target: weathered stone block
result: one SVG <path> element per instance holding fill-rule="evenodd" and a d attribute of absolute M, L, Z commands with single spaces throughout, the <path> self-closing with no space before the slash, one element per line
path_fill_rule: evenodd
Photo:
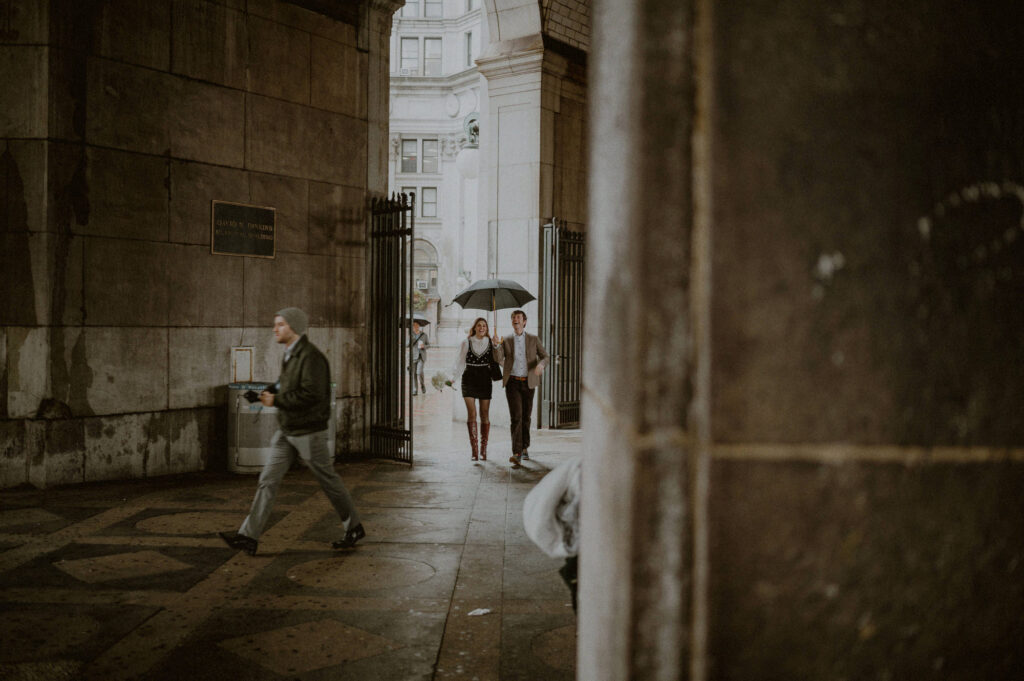
<path fill-rule="evenodd" d="M 244 165 L 244 129 L 242 122 L 245 116 L 244 94 L 239 91 L 196 81 L 180 79 L 175 84 L 168 117 L 171 154 L 176 157 L 236 167 Z"/>
<path fill-rule="evenodd" d="M 365 122 L 338 114 L 250 94 L 247 99 L 246 120 L 247 164 L 252 170 L 313 179 L 356 187 L 365 186 L 366 128 Z"/>
<path fill-rule="evenodd" d="M 361 328 L 333 328 L 328 329 L 328 342 L 324 351 L 331 363 L 333 380 L 337 383 L 337 395 L 347 397 L 355 397 L 365 394 L 367 377 L 367 360 L 365 342 L 365 331 Z"/>
<path fill-rule="evenodd" d="M 176 90 L 174 78 L 165 73 L 99 58 L 89 58 L 88 63 L 88 75 L 85 135 L 86 141 L 92 144 L 165 156 L 170 148 L 168 113 L 171 100 Z"/>
<path fill-rule="evenodd" d="M 26 445 L 30 454 L 29 482 L 40 489 L 59 485 L 80 483 L 84 481 L 85 436 L 84 419 L 33 420 L 25 421 L 26 431 Z"/>
<path fill-rule="evenodd" d="M 85 133 L 87 89 L 88 83 L 88 53 L 79 51 L 74 51 L 54 46 L 49 49 L 49 78 L 48 82 L 49 138 L 54 139 L 80 141 Z"/>
<path fill-rule="evenodd" d="M 248 32 L 251 49 L 249 55 L 248 88 L 251 92 L 309 105 L 310 97 L 310 34 L 281 24 L 250 15 L 248 19 Z"/>
<path fill-rule="evenodd" d="M 167 408 L 168 364 L 167 330 L 160 328 L 87 328 L 83 332 L 83 349 L 88 367 L 92 372 L 92 381 L 87 390 L 87 401 L 94 414 L 105 415 L 126 412 L 155 411 Z"/>
<path fill-rule="evenodd" d="M 309 245 L 309 216 L 310 190 L 308 181 L 274 175 L 251 173 L 250 181 L 252 204 L 275 208 L 276 222 L 275 248 L 277 252 L 307 252 Z"/>
<path fill-rule="evenodd" d="M 174 19 L 173 54 L 172 72 L 238 89 L 245 89 L 247 80 L 246 67 L 248 57 L 248 42 L 245 13 L 236 10 L 244 8 L 244 2 L 239 2 L 241 7 L 232 8 L 204 0 L 173 0 Z"/>
<path fill-rule="evenodd" d="M 274 260 L 246 259 L 246 287 L 245 294 L 246 326 L 255 326 L 272 319 L 275 311 L 288 306 L 297 306 L 308 312 L 312 326 L 355 326 L 364 322 L 364 297 L 362 288 L 365 274 L 365 262 L 362 258 L 345 257 L 301 256 L 283 253 Z"/>
<path fill-rule="evenodd" d="M 173 474 L 205 470 L 209 462 L 217 458 L 217 452 L 224 449 L 223 435 L 217 431 L 223 420 L 217 414 L 223 412 L 224 406 L 213 409 L 195 409 L 166 412 L 168 445 L 166 466 L 162 469 L 157 468 L 152 457 L 147 475 Z"/>
<path fill-rule="evenodd" d="M 69 234 L 75 232 L 80 225 L 88 225 L 91 213 L 91 207 L 88 177 L 89 166 L 86 148 L 80 144 L 57 142 L 51 142 L 48 146 L 48 153 L 46 185 L 48 199 L 46 217 L 47 231 Z"/>
<path fill-rule="evenodd" d="M 89 365 L 86 352 L 84 328 L 79 326 L 73 327 L 53 328 L 49 338 L 49 351 L 50 391 L 47 412 L 59 412 L 63 410 L 70 416 L 86 416 L 94 413 L 88 402 L 88 392 L 94 381 L 95 373 Z"/>
<path fill-rule="evenodd" d="M 230 348 L 238 344 L 243 332 L 238 328 L 200 328 L 196 329 L 172 328 L 169 332 L 170 365 L 169 370 L 169 408 L 174 409 L 189 409 L 197 407 L 223 406 L 227 384 L 231 381 Z"/>
<path fill-rule="evenodd" d="M 86 181 L 88 189 L 89 215 L 87 223 L 75 226 L 75 233 L 154 241 L 166 241 L 168 237 L 168 213 L 167 186 L 169 174 L 169 163 L 167 159 L 116 150 L 88 147 Z"/>
<path fill-rule="evenodd" d="M 367 92 L 366 85 L 368 62 L 367 54 L 357 50 L 352 46 L 313 36 L 311 46 L 311 104 L 316 107 L 326 109 L 360 119 L 367 119 Z"/>
<path fill-rule="evenodd" d="M 145 477 L 148 457 L 166 458 L 167 440 L 152 428 L 155 415 L 148 413 L 136 414 L 120 414 L 104 417 L 80 419 L 84 424 L 85 442 L 83 464 L 85 481 L 135 479 Z"/>
<path fill-rule="evenodd" d="M 0 326 L 0 419 L 8 418 L 8 402 L 7 387 L 8 367 L 7 363 L 8 347 L 8 329 L 15 327 Z"/>
<path fill-rule="evenodd" d="M 144 326 L 167 326 L 169 306 L 167 261 L 173 250 L 172 244 L 127 240 L 87 238 L 85 245 L 85 294 L 84 299 L 85 323 L 96 326 L 115 325 Z"/>
<path fill-rule="evenodd" d="M 21 420 L 0 420 L 0 489 L 4 489 L 27 483 L 29 479 L 29 460 L 25 436 L 25 422 Z"/>
<path fill-rule="evenodd" d="M 311 182 L 309 189 L 309 253 L 338 255 L 350 253 L 353 248 L 358 253 L 365 247 L 367 223 L 365 192 L 361 189 L 321 183 Z"/>
<path fill-rule="evenodd" d="M 326 257 L 282 253 L 272 260 L 251 258 L 245 260 L 246 281 L 244 306 L 245 312 L 244 326 L 255 327 L 271 325 L 275 311 L 290 306 L 301 307 L 309 316 L 311 325 L 324 326 L 325 312 L 325 289 L 332 285 L 327 282 Z"/>
<path fill-rule="evenodd" d="M 0 50 L 0 82 L 4 83 L 5 94 L 0 100 L 0 137 L 15 138 L 45 138 L 47 134 L 47 81 L 46 62 L 47 48 L 38 46 L 23 46 L 1 45 Z"/>
<path fill-rule="evenodd" d="M 167 257 L 168 323 L 173 326 L 241 326 L 242 317 L 243 262 L 241 257 L 214 255 L 205 246 L 171 245 Z"/>
<path fill-rule="evenodd" d="M 30 140 L 8 140 L 0 156 L 0 233 L 32 231 L 44 231 L 46 227 L 45 217 L 47 144 L 43 141 Z"/>
<path fill-rule="evenodd" d="M 325 303 L 328 325 L 344 327 L 356 327 L 366 324 L 366 306 L 365 283 L 366 271 L 366 258 L 360 255 L 334 257 L 329 260 L 330 270 L 327 281 L 329 286 Z"/>
<path fill-rule="evenodd" d="M 338 407 L 336 445 L 336 457 L 343 459 L 349 456 L 364 454 L 368 449 L 368 445 L 365 439 L 366 430 L 365 425 L 365 399 L 361 397 L 345 397 L 338 400 Z"/>
<path fill-rule="evenodd" d="M 42 399 L 49 395 L 50 386 L 49 381 L 49 330 L 45 328 L 5 327 L 6 367 L 6 381 L 5 385 L 7 416 L 11 418 L 30 418 L 35 415 Z"/>
<path fill-rule="evenodd" d="M 335 7 L 341 10 L 349 9 L 350 13 L 350 21 L 341 21 L 299 7 L 295 5 L 274 0 L 248 0 L 247 7 L 249 14 L 261 17 L 345 44 L 355 46 L 357 37 L 355 25 L 358 19 L 351 12 L 354 6 L 347 8 L 336 2 Z"/>
<path fill-rule="evenodd" d="M 361 334 L 361 330 L 342 329 L 334 327 L 319 327 L 310 329 L 307 335 L 310 341 L 323 352 L 328 361 L 330 367 L 331 381 L 336 384 L 335 395 L 341 396 L 362 394 L 357 391 L 353 394 L 352 387 L 361 385 L 365 357 L 362 354 L 362 345 L 351 342 L 353 337 Z"/>
<path fill-rule="evenodd" d="M 197 163 L 172 161 L 170 171 L 171 188 L 170 195 L 170 241 L 175 242 L 210 245 L 211 238 L 212 200 L 218 200 L 239 203 L 250 203 L 249 182 L 248 174 L 244 171 Z"/>
<path fill-rule="evenodd" d="M 9 23 L 10 31 L 4 39 L 4 43 L 45 45 L 49 40 L 49 7 L 47 3 L 36 0 L 8 0 L 6 10 L 6 19 Z"/>
<path fill-rule="evenodd" d="M 949 679 L 1011 679 L 1022 666 L 1020 609 L 1024 607 L 1024 526 L 1018 521 L 1024 511 L 1024 466 L 1016 462 L 920 466 L 852 464 L 833 466 L 781 462 L 717 461 L 713 464 L 710 505 L 710 658 L 716 662 L 715 678 L 744 679 L 807 678 L 915 678 L 933 673 Z"/>
<path fill-rule="evenodd" d="M 83 241 L 66 235 L 43 232 L 27 233 L 0 233 L 0 266 L 8 279 L 5 294 L 0 300 L 0 317 L 5 323 L 26 326 L 45 324 L 80 323 L 81 315 Z"/>
<path fill-rule="evenodd" d="M 243 329 L 240 345 L 250 346 L 254 347 L 254 357 L 253 376 L 255 381 L 276 381 L 280 375 L 284 349 L 280 344 L 276 343 L 272 332 L 273 316 L 269 316 L 264 320 L 258 320 L 264 323 L 254 327 Z"/>
<path fill-rule="evenodd" d="M 150 0 L 144 3 L 133 0 L 106 0 L 102 5 L 96 24 L 93 28 L 93 43 L 94 54 L 113 59 L 165 71 L 170 67 L 170 0 Z"/>
<path fill-rule="evenodd" d="M 0 264 L 7 279 L 0 302 L 0 316 L 5 323 L 26 326 L 32 326 L 38 323 L 36 304 L 35 275 L 33 268 L 30 243 L 33 239 L 31 234 L 27 232 L 0 233 Z"/>

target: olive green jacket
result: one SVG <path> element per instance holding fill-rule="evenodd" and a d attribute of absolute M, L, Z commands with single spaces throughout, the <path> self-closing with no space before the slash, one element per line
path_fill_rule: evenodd
<path fill-rule="evenodd" d="M 274 399 L 274 405 L 278 410 L 278 421 L 281 431 L 287 435 L 302 435 L 327 430 L 330 415 L 331 391 L 329 364 L 322 352 L 303 335 L 296 343 L 287 362 L 283 361 L 277 392 Z"/>

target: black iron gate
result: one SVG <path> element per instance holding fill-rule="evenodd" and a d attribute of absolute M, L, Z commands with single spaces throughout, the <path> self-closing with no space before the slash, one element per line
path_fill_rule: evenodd
<path fill-rule="evenodd" d="M 585 257 L 585 237 L 580 224 L 571 230 L 563 221 L 554 218 L 542 227 L 540 290 L 541 341 L 551 356 L 551 361 L 543 376 L 541 395 L 540 426 L 554 428 L 577 428 L 580 423 L 580 397 L 582 370 L 583 304 Z"/>
<path fill-rule="evenodd" d="M 413 457 L 413 415 L 411 394 L 412 374 L 411 351 L 407 338 L 406 320 L 412 317 L 412 290 L 414 214 L 415 194 L 400 194 L 389 199 L 373 200 L 370 213 L 369 360 L 370 370 L 369 422 L 370 426 L 369 453 L 371 457 L 395 460 L 411 464 Z"/>

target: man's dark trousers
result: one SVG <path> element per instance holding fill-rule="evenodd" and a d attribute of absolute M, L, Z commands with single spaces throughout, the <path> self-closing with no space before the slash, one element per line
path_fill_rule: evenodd
<path fill-rule="evenodd" d="M 506 396 L 510 414 L 510 424 L 513 455 L 519 455 L 530 446 L 530 429 L 532 413 L 532 407 L 535 390 L 528 387 L 528 383 L 525 378 L 521 379 L 510 375 L 505 386 Z"/>

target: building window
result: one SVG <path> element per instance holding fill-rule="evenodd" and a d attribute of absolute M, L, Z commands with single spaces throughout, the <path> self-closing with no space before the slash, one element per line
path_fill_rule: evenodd
<path fill-rule="evenodd" d="M 430 18 L 441 18 L 443 15 L 443 0 L 425 0 L 425 7 L 424 16 Z"/>
<path fill-rule="evenodd" d="M 437 187 L 423 187 L 421 198 L 421 217 L 437 217 Z"/>
<path fill-rule="evenodd" d="M 429 293 L 436 293 L 437 285 L 438 256 L 436 248 L 430 243 L 422 239 L 416 239 L 413 243 L 413 253 L 415 268 L 413 276 L 417 290 L 425 290 Z"/>
<path fill-rule="evenodd" d="M 437 76 L 442 75 L 442 38 L 424 38 L 424 75 L 429 76 Z"/>
<path fill-rule="evenodd" d="M 418 38 L 401 38 L 401 75 L 418 75 L 419 67 L 419 42 Z"/>
<path fill-rule="evenodd" d="M 402 187 L 401 190 L 402 193 L 408 195 L 418 194 L 418 191 L 416 187 Z"/>
<path fill-rule="evenodd" d="M 438 173 L 438 140 L 434 139 L 424 139 L 422 142 L 422 168 L 421 172 L 426 173 Z"/>
<path fill-rule="evenodd" d="M 465 34 L 465 67 L 472 67 L 474 64 L 473 43 L 473 33 L 470 31 Z"/>
<path fill-rule="evenodd" d="M 402 9 L 402 17 L 410 17 L 414 18 L 419 16 L 419 12 L 420 0 L 406 0 L 406 4 Z"/>
<path fill-rule="evenodd" d="M 418 153 L 417 155 L 418 140 L 414 139 L 402 139 L 402 146 L 401 173 L 415 173 L 418 169 Z"/>

